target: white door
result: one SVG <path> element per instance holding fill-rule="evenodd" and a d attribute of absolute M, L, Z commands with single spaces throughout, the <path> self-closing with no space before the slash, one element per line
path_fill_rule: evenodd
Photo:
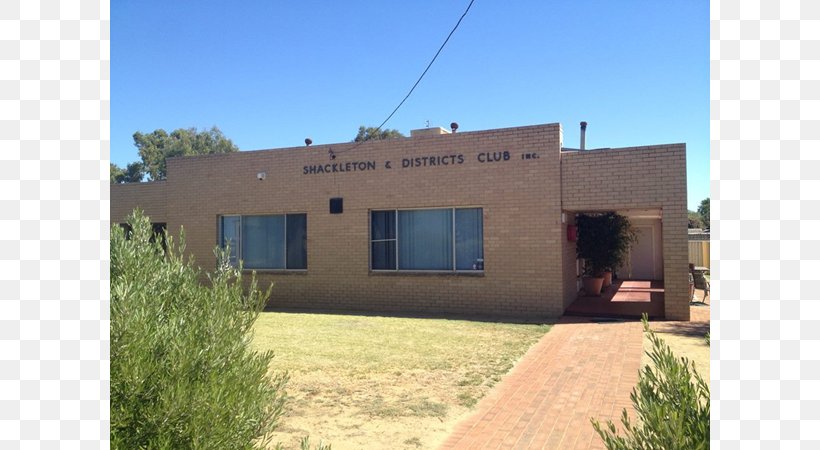
<path fill-rule="evenodd" d="M 655 280 L 654 245 L 653 227 L 649 226 L 645 227 L 639 226 L 635 228 L 639 240 L 633 246 L 630 254 L 631 274 L 631 279 L 651 280 Z"/>

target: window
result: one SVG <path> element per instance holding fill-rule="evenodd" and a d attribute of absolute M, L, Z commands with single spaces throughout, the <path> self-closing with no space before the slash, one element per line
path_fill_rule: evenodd
<path fill-rule="evenodd" d="M 152 231 L 152 235 L 149 239 L 149 242 L 154 242 L 156 237 L 159 236 L 161 240 L 161 244 L 163 248 L 163 250 L 167 250 L 166 235 L 167 223 L 157 223 L 151 222 Z M 131 225 L 127 223 L 119 223 L 120 227 L 124 230 L 125 238 L 126 240 L 130 240 L 133 231 Z"/>
<path fill-rule="evenodd" d="M 237 266 L 241 259 L 244 268 L 249 269 L 305 270 L 307 266 L 306 237 L 306 214 L 289 214 L 285 215 L 233 216 L 221 216 L 220 221 L 220 245 L 224 248 L 229 246 L 231 264 Z"/>
<path fill-rule="evenodd" d="M 448 208 L 442 209 L 399 210 L 371 211 L 371 270 L 463 271 L 483 271 L 483 208 Z"/>

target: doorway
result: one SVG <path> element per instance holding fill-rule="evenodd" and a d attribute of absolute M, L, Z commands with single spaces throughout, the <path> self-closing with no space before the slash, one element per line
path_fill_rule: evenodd
<path fill-rule="evenodd" d="M 633 246 L 630 253 L 630 263 L 631 269 L 630 278 L 634 279 L 649 280 L 656 280 L 654 254 L 654 228 L 650 226 L 637 226 L 635 229 L 638 240 Z"/>
<path fill-rule="evenodd" d="M 622 267 L 620 271 L 625 277 L 634 280 L 662 280 L 664 271 L 663 254 L 663 231 L 661 219 L 630 218 L 638 239 L 632 246 L 626 267 Z"/>

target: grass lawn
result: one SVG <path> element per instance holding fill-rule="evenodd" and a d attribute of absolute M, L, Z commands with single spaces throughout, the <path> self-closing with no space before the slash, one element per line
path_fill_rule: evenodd
<path fill-rule="evenodd" d="M 291 397 L 273 442 L 282 442 L 288 447 L 297 448 L 300 437 L 310 435 L 313 443 L 323 440 L 337 450 L 349 448 L 434 448 L 440 444 L 461 417 L 470 410 L 534 343 L 549 330 L 549 325 L 521 325 L 457 320 L 269 312 L 261 314 L 255 326 L 254 346 L 260 350 L 273 350 L 275 354 L 271 368 L 276 371 L 288 371 L 291 377 L 287 391 Z"/>

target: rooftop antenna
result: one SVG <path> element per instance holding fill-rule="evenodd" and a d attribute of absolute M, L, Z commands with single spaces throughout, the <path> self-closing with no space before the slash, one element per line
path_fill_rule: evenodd
<path fill-rule="evenodd" d="M 426 128 L 429 128 L 430 126 L 430 121 L 428 120 L 426 120 Z"/>

